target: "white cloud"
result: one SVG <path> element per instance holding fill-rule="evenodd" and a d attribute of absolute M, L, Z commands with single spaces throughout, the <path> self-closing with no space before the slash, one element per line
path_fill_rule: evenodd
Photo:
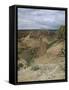
<path fill-rule="evenodd" d="M 56 29 L 61 25 L 65 25 L 65 11 L 53 10 L 44 10 L 36 9 L 32 9 L 18 8 L 18 29 L 40 29 L 44 28 L 45 29 Z"/>

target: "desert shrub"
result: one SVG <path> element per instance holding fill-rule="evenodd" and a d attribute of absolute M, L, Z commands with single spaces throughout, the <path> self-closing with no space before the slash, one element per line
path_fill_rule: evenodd
<path fill-rule="evenodd" d="M 19 61 L 21 56 L 22 50 L 21 48 L 20 48 L 18 48 L 18 59 Z"/>
<path fill-rule="evenodd" d="M 33 49 L 29 49 L 25 50 L 25 51 L 23 55 L 23 57 L 26 61 L 27 63 L 27 66 L 30 66 L 34 61 L 35 56 L 36 58 L 36 51 Z"/>
<path fill-rule="evenodd" d="M 34 62 L 33 57 L 32 55 L 29 55 L 28 58 L 25 59 L 27 63 L 27 66 L 29 66 Z"/>
<path fill-rule="evenodd" d="M 61 48 L 60 53 L 59 51 L 58 56 L 63 57 L 65 56 L 65 49 L 63 48 Z"/>
<path fill-rule="evenodd" d="M 20 61 L 20 58 L 26 59 L 25 60 L 27 64 L 27 66 L 30 66 L 34 61 L 35 56 L 36 58 L 36 53 L 37 49 L 33 48 L 28 48 L 22 49 L 24 48 L 19 48 L 18 51 L 18 58 Z"/>
<path fill-rule="evenodd" d="M 22 62 L 21 64 L 20 62 L 18 65 L 18 70 L 21 70 L 19 69 L 23 67 L 23 66 Z"/>
<path fill-rule="evenodd" d="M 18 60 L 21 60 L 19 59 L 24 57 L 23 56 L 24 48 L 18 48 Z"/>
<path fill-rule="evenodd" d="M 31 69 L 31 70 L 36 71 L 40 69 L 39 66 L 35 65 L 37 66 L 33 66 Z"/>
<path fill-rule="evenodd" d="M 22 53 L 24 49 L 22 48 L 18 48 L 18 54 L 21 54 Z"/>
<path fill-rule="evenodd" d="M 60 39 L 64 40 L 65 38 L 65 27 L 63 26 L 62 25 L 59 29 L 57 35 L 58 33 L 58 39 Z"/>
<path fill-rule="evenodd" d="M 65 53 L 65 49 L 63 47 L 61 50 L 61 55 L 63 55 L 64 57 Z"/>

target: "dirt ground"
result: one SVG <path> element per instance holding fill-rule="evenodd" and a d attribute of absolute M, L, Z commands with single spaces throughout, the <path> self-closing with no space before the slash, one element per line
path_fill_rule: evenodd
<path fill-rule="evenodd" d="M 33 64 L 27 68 L 26 69 L 22 68 L 18 71 L 18 82 L 35 81 L 36 81 L 40 80 L 38 81 L 43 80 L 54 80 L 65 79 L 65 58 L 62 54 L 61 56 L 61 51 L 60 51 L 63 46 L 64 48 L 64 42 L 60 42 L 60 43 L 57 42 L 55 43 L 49 48 L 45 54 L 37 58 L 34 58 L 34 62 L 35 60 L 34 64 Z"/>

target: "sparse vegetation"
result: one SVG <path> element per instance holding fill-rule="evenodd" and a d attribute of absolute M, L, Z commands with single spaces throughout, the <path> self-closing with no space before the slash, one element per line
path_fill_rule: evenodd
<path fill-rule="evenodd" d="M 20 30 L 22 31 L 19 30 L 18 35 L 19 36 L 18 39 L 19 39 L 18 42 L 19 43 L 18 46 L 18 73 L 20 76 L 18 76 L 19 80 L 22 80 L 22 77 L 24 81 L 29 80 L 40 80 L 57 79 L 55 78 L 59 79 L 61 78 L 62 80 L 65 76 L 64 75 L 65 66 L 64 68 L 65 56 L 64 58 L 65 54 L 65 48 L 63 44 L 65 43 L 64 38 L 65 40 L 65 28 L 64 26 L 60 26 L 59 30 L 43 30 L 45 31 L 41 30 L 42 31 L 37 30 L 37 33 L 35 30 L 29 31 L 24 31 Z M 24 69 L 24 73 L 21 75 L 21 73 L 22 73 L 20 69 L 22 68 L 23 71 Z M 49 74 L 49 78 L 48 76 Z"/>
<path fill-rule="evenodd" d="M 65 27 L 64 26 L 61 26 L 58 31 L 55 30 L 53 32 L 52 30 L 49 31 L 49 30 L 46 30 L 46 31 L 38 31 L 36 32 L 33 30 L 33 31 L 24 31 L 23 33 L 22 30 L 18 32 L 19 40 L 20 42 L 19 43 L 21 43 L 21 45 L 23 45 L 23 47 L 21 46 L 21 47 L 18 47 L 18 60 L 20 60 L 20 58 L 22 58 L 25 59 L 26 62 L 27 62 L 27 66 L 30 66 L 31 64 L 34 63 L 34 58 L 37 58 L 38 57 L 38 54 L 41 54 L 38 52 L 40 49 L 38 49 L 40 47 L 32 48 L 30 47 L 29 48 L 28 47 L 27 48 L 26 47 L 24 48 L 24 44 L 27 44 L 20 41 L 21 40 L 21 37 L 25 38 L 28 35 L 30 34 L 30 38 L 29 39 L 31 38 L 36 41 L 37 39 L 40 40 L 43 43 L 42 41 L 42 38 L 46 38 L 46 40 L 48 40 L 47 44 L 48 43 L 48 46 L 46 46 L 47 49 L 46 50 L 49 49 L 50 47 L 52 47 L 53 44 L 55 44 L 56 42 L 60 40 L 64 40 L 65 37 Z M 64 52 L 65 50 L 64 50 L 64 47 L 63 50 L 61 50 L 61 53 L 64 54 L 65 52 Z M 30 43 L 32 43 L 31 41 Z M 41 38 L 39 39 L 39 38 Z M 46 42 L 45 43 L 46 43 Z M 27 45 L 28 46 L 28 45 Z M 41 51 L 42 52 L 42 51 Z M 38 52 L 38 53 L 37 52 Z"/>
<path fill-rule="evenodd" d="M 31 70 L 36 71 L 40 69 L 38 65 L 34 65 L 36 66 L 32 66 Z"/>
<path fill-rule="evenodd" d="M 34 61 L 35 56 L 36 58 L 36 51 L 33 49 L 28 49 L 23 52 L 23 57 L 26 61 L 27 62 L 27 66 L 30 66 Z"/>
<path fill-rule="evenodd" d="M 57 35 L 58 33 L 58 40 L 64 40 L 65 38 L 65 26 L 61 26 L 59 29 Z"/>
<path fill-rule="evenodd" d="M 63 47 L 61 50 L 61 55 L 63 55 L 64 57 L 65 53 L 65 49 Z"/>
<path fill-rule="evenodd" d="M 18 65 L 18 70 L 21 70 L 19 69 L 23 67 L 23 66 L 22 62 L 21 64 L 20 62 Z"/>

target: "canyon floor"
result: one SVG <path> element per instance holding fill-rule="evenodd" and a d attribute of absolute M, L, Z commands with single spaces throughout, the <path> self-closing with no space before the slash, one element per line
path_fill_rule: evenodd
<path fill-rule="evenodd" d="M 45 54 L 40 56 L 41 57 L 34 58 L 34 63 L 28 67 L 24 69 L 25 68 L 21 68 L 18 72 L 18 82 L 34 81 L 49 80 L 58 80 L 65 79 L 65 59 L 64 55 L 62 55 L 60 51 L 63 46 L 64 48 L 63 44 L 64 46 L 64 42 L 58 42 L 54 43 L 51 47 L 48 48 Z"/>

